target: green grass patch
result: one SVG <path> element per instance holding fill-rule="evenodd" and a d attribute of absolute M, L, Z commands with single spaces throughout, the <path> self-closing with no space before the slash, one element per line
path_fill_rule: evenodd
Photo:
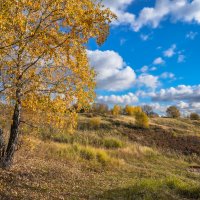
<path fill-rule="evenodd" d="M 124 147 L 123 146 L 122 140 L 121 142 L 120 140 L 113 137 L 114 138 L 105 138 L 103 142 L 105 147 L 109 149 L 118 148 Z"/>

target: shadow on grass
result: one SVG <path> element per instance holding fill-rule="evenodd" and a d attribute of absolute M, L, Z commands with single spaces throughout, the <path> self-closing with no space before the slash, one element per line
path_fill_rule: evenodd
<path fill-rule="evenodd" d="M 188 183 L 183 182 L 175 178 L 171 179 L 163 180 L 155 180 L 147 179 L 139 182 L 132 186 L 125 188 L 118 188 L 111 190 L 107 191 L 101 195 L 97 197 L 96 198 L 96 199 L 113 200 L 163 200 L 191 199 L 195 200 L 196 199 L 200 199 L 200 188 L 199 186 L 195 186 Z"/>

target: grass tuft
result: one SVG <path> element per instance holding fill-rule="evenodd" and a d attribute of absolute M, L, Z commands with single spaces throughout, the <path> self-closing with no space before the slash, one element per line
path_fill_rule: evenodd
<path fill-rule="evenodd" d="M 116 148 L 121 148 L 123 145 L 122 141 L 119 140 L 115 138 L 105 138 L 104 141 L 104 146 L 109 149 Z"/>

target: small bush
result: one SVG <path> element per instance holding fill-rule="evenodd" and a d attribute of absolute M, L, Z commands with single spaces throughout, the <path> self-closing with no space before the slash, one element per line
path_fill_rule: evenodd
<path fill-rule="evenodd" d="M 190 115 L 190 119 L 193 120 L 199 120 L 200 118 L 200 116 L 196 113 L 191 113 Z"/>
<path fill-rule="evenodd" d="M 100 127 L 101 123 L 101 118 L 99 117 L 93 117 L 95 118 L 91 118 L 89 122 L 90 129 L 91 128 L 95 128 L 96 129 Z"/>
<path fill-rule="evenodd" d="M 96 155 L 95 151 L 94 150 L 94 149 L 87 147 L 85 148 L 81 148 L 80 151 L 80 156 L 85 159 L 87 160 L 91 160 L 95 159 Z"/>
<path fill-rule="evenodd" d="M 109 149 L 110 148 L 121 148 L 123 145 L 123 143 L 119 140 L 115 138 L 105 138 L 104 141 L 104 146 Z"/>
<path fill-rule="evenodd" d="M 117 116 L 121 114 L 122 110 L 121 106 L 117 105 L 115 105 L 112 110 L 112 114 L 115 116 Z"/>
<path fill-rule="evenodd" d="M 142 112 L 142 108 L 138 106 L 134 107 L 135 106 L 126 105 L 126 107 L 124 109 L 124 114 L 131 116 L 135 116 L 136 113 L 141 112 Z"/>
<path fill-rule="evenodd" d="M 110 163 L 111 159 L 110 157 L 106 152 L 106 151 L 100 149 L 96 149 L 88 146 L 86 147 L 81 146 L 77 145 L 77 152 L 79 152 L 81 158 L 82 158 L 86 160 L 93 160 L 98 162 L 104 165 L 106 165 L 109 161 Z"/>
<path fill-rule="evenodd" d="M 97 161 L 104 165 L 110 161 L 110 158 L 106 152 L 104 151 L 99 150 L 96 155 L 96 157 Z"/>
<path fill-rule="evenodd" d="M 143 112 L 137 112 L 135 116 L 135 122 L 136 126 L 140 127 L 141 128 L 149 128 L 149 120 L 147 115 Z"/>

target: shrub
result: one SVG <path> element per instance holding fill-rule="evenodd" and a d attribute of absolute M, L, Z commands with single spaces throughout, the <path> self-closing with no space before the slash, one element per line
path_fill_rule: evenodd
<path fill-rule="evenodd" d="M 177 118 L 181 117 L 180 116 L 180 112 L 179 109 L 175 106 L 171 106 L 167 108 L 166 112 L 168 117 Z"/>
<path fill-rule="evenodd" d="M 107 148 L 121 148 L 123 145 L 123 143 L 119 140 L 115 138 L 105 138 L 104 141 L 104 146 Z"/>
<path fill-rule="evenodd" d="M 126 105 L 125 109 L 124 110 L 124 114 L 131 116 L 135 115 L 134 114 L 134 107 L 132 106 Z"/>
<path fill-rule="evenodd" d="M 94 150 L 94 149 L 88 147 L 86 148 L 81 148 L 80 151 L 80 156 L 85 159 L 87 160 L 91 160 L 95 159 L 96 155 L 95 151 Z"/>
<path fill-rule="evenodd" d="M 135 116 L 135 122 L 136 126 L 143 128 L 149 128 L 149 120 L 147 115 L 143 112 L 137 112 Z"/>
<path fill-rule="evenodd" d="M 122 110 L 122 109 L 119 105 L 115 105 L 112 110 L 112 114 L 115 116 L 117 116 L 121 114 Z"/>
<path fill-rule="evenodd" d="M 96 157 L 97 161 L 104 165 L 110 161 L 110 158 L 108 154 L 104 151 L 99 150 L 96 155 Z"/>
<path fill-rule="evenodd" d="M 190 115 L 190 119 L 193 120 L 199 120 L 200 118 L 200 116 L 196 113 L 191 113 Z"/>
<path fill-rule="evenodd" d="M 107 152 L 101 149 L 96 149 L 88 146 L 86 147 L 81 146 L 77 146 L 77 152 L 79 152 L 80 157 L 86 160 L 93 160 L 98 162 L 104 165 L 111 161 L 111 160 L 110 156 L 106 153 Z"/>
<path fill-rule="evenodd" d="M 101 124 L 101 118 L 99 117 L 93 117 L 95 118 L 91 118 L 89 122 L 90 129 L 91 128 L 99 128 Z"/>

